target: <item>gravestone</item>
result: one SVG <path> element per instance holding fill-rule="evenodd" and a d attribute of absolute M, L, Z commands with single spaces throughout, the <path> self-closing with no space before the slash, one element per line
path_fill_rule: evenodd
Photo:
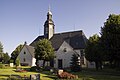
<path fill-rule="evenodd" d="M 58 70 L 58 74 L 59 76 L 62 72 L 63 74 L 63 70 L 61 69 Z"/>
<path fill-rule="evenodd" d="M 12 63 L 10 63 L 10 67 L 14 67 L 14 64 Z"/>
<path fill-rule="evenodd" d="M 40 74 L 33 74 L 31 75 L 30 76 L 30 80 L 40 80 Z"/>

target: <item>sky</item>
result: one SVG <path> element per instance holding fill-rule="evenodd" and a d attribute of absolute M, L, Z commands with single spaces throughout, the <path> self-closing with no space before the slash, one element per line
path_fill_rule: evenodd
<path fill-rule="evenodd" d="M 65 32 L 72 31 L 83 30 L 83 31 L 87 38 L 88 38 L 94 34 L 99 34 L 100 32 L 101 27 L 105 24 L 104 23 L 110 14 L 120 14 L 120 0 L 0 0 L 0 41 L 3 45 L 4 49 L 4 52 L 8 52 L 9 54 L 10 55 L 15 48 L 20 44 L 24 44 L 25 40 L 26 41 L 28 45 L 38 36 L 41 35 L 43 35 L 44 31 L 44 22 L 46 21 L 48 9 L 48 8 L 50 4 L 50 9 L 52 13 L 55 26 L 55 33 Z"/>

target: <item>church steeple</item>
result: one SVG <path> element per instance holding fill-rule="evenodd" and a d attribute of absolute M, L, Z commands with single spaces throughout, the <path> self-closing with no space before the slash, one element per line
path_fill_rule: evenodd
<path fill-rule="evenodd" d="M 52 18 L 52 12 L 50 11 L 50 7 L 49 7 L 47 15 L 47 19 L 44 24 L 44 34 L 45 38 L 49 39 L 53 36 L 54 32 L 54 26 L 55 26 L 53 21 Z"/>

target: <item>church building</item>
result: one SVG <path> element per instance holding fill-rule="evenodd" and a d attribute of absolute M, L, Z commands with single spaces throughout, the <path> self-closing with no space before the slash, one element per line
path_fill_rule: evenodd
<path fill-rule="evenodd" d="M 70 67 L 71 58 L 73 54 L 75 54 L 79 55 L 80 59 L 80 64 L 82 67 L 86 67 L 90 66 L 90 65 L 86 59 L 85 56 L 84 50 L 86 46 L 87 39 L 85 35 L 82 30 L 74 31 L 59 33 L 55 33 L 55 29 L 54 31 L 55 25 L 52 19 L 52 12 L 49 10 L 47 14 L 47 19 L 44 24 L 44 35 L 41 35 L 36 38 L 30 45 L 24 44 L 28 46 L 27 47 L 32 48 L 32 50 L 25 49 L 21 51 L 18 57 L 19 59 L 20 57 L 20 61 L 23 65 L 24 62 L 26 64 L 27 62 L 29 66 L 34 66 L 35 64 L 35 59 L 33 55 L 36 54 L 32 51 L 34 51 L 34 47 L 36 46 L 37 41 L 41 40 L 39 39 L 43 39 L 45 38 L 51 41 L 53 47 L 55 51 L 55 55 L 56 57 L 54 59 L 52 66 L 55 68 L 66 68 Z M 30 60 L 34 60 L 31 62 L 30 63 L 28 59 L 27 61 L 27 56 L 25 59 L 25 55 L 28 55 L 26 54 L 30 54 L 32 59 Z M 27 46 L 23 46 L 25 47 Z M 30 52 L 31 51 L 33 52 Z"/>

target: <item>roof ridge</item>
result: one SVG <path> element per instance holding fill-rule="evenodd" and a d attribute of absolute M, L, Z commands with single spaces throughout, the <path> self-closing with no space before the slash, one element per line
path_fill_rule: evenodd
<path fill-rule="evenodd" d="M 66 32 L 54 33 L 57 34 L 63 34 L 70 33 L 79 32 L 83 32 L 83 30 L 79 30 L 75 31 L 72 31 Z"/>

